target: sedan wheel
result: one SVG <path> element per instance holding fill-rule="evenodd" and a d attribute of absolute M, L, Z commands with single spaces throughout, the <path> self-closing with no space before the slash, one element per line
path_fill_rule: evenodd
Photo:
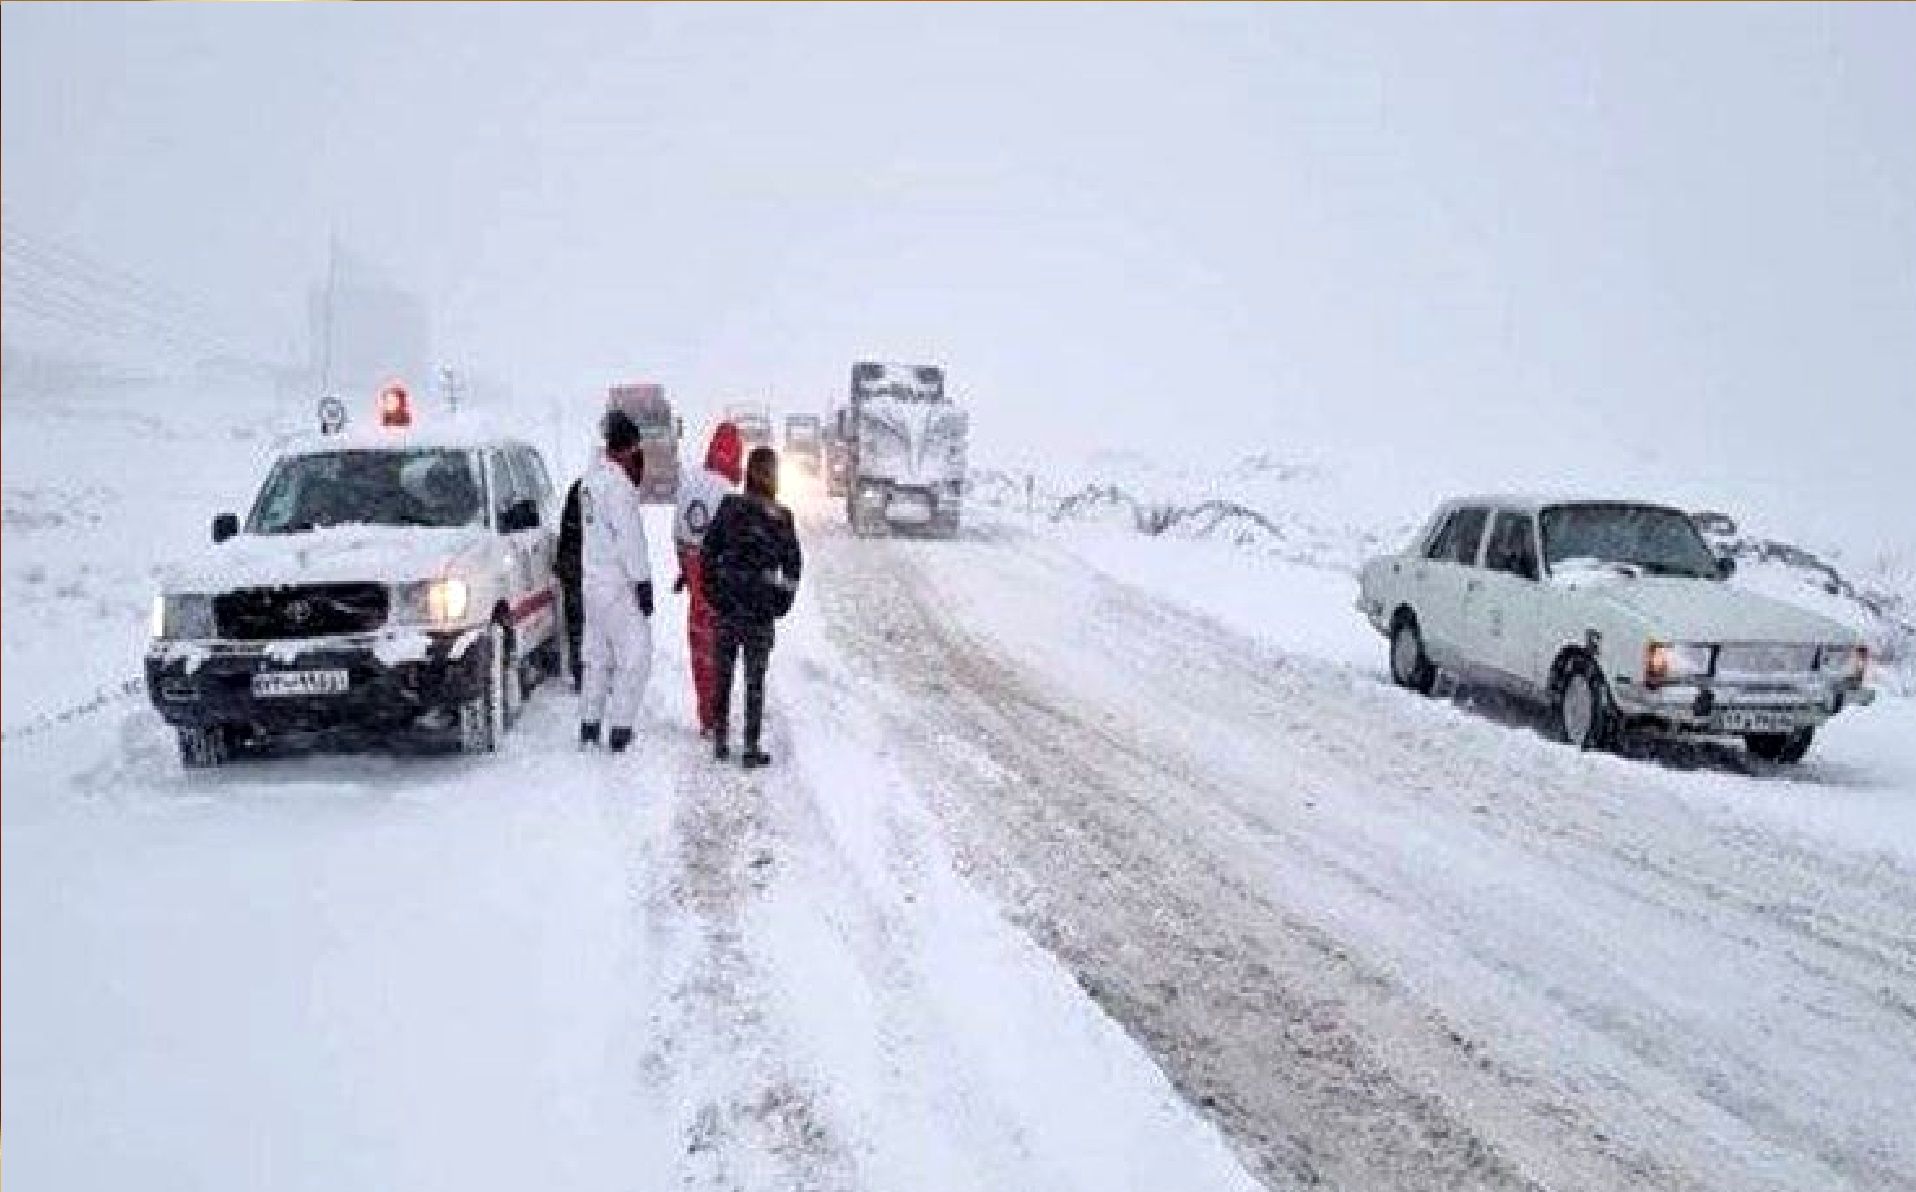
<path fill-rule="evenodd" d="M 1436 672 L 1424 652 L 1420 634 L 1413 618 L 1404 615 L 1398 622 L 1391 639 L 1390 661 L 1393 681 L 1405 688 L 1428 695 L 1434 687 Z"/>
<path fill-rule="evenodd" d="M 1588 658 L 1577 658 L 1567 663 L 1557 685 L 1554 698 L 1556 728 L 1560 739 L 1580 750 L 1608 748 L 1615 737 L 1618 726 L 1617 715 L 1600 672 Z"/>

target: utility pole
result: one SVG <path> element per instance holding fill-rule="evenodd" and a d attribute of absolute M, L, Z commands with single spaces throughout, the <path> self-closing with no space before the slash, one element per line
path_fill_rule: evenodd
<path fill-rule="evenodd" d="M 329 233 L 327 275 L 322 322 L 323 326 L 321 352 L 321 388 L 322 396 L 333 393 L 332 368 L 336 292 L 338 268 L 338 243 L 336 233 Z"/>
<path fill-rule="evenodd" d="M 457 373 L 450 365 L 440 367 L 439 374 L 442 391 L 450 413 L 457 413 L 460 383 Z"/>

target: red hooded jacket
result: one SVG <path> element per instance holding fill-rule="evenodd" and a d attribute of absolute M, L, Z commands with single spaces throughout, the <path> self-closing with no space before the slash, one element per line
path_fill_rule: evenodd
<path fill-rule="evenodd" d="M 742 458 L 742 441 L 736 425 L 729 421 L 723 421 L 716 427 L 709 444 L 705 464 L 706 468 L 727 478 L 732 484 L 737 485 L 741 480 Z"/>

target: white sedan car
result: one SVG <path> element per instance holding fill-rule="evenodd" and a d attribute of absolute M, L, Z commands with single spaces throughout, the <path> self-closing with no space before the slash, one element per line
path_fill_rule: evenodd
<path fill-rule="evenodd" d="M 1547 704 L 1561 738 L 1581 748 L 1603 747 L 1631 725 L 1741 737 L 1758 758 L 1791 763 L 1803 758 L 1818 727 L 1849 704 L 1868 703 L 1867 652 L 1856 633 L 1835 621 L 1784 602 L 1726 584 L 1732 563 L 1714 557 L 1688 516 L 1679 510 L 1637 502 L 1492 498 L 1447 502 L 1404 551 L 1372 560 L 1361 570 L 1359 608 L 1390 642 L 1390 669 L 1396 683 L 1428 694 L 1440 669 L 1465 682 L 1494 686 Z"/>

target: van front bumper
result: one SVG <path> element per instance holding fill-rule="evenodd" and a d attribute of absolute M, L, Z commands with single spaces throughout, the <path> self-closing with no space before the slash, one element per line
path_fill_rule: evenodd
<path fill-rule="evenodd" d="M 166 722 L 176 727 L 248 726 L 263 731 L 320 732 L 337 729 L 395 730 L 408 727 L 427 714 L 444 712 L 483 693 L 491 659 L 483 627 L 454 630 L 391 629 L 365 634 L 269 642 L 161 641 L 151 644 L 144 663 L 148 699 Z M 296 690 L 302 677 L 325 676 L 326 692 Z"/>

